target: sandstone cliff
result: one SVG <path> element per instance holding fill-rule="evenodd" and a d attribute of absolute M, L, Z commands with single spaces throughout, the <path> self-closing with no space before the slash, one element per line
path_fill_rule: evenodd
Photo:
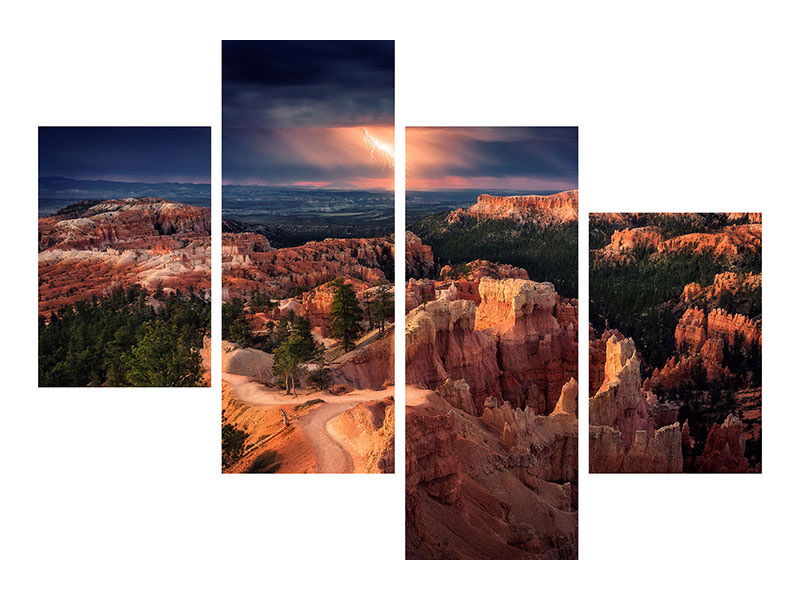
<path fill-rule="evenodd" d="M 425 302 L 436 299 L 453 300 L 471 300 L 478 306 L 481 301 L 479 290 L 480 280 L 485 277 L 497 279 L 528 279 L 528 275 L 525 269 L 505 264 L 496 263 L 485 260 L 475 260 L 458 267 L 447 265 L 441 268 L 438 280 L 410 278 L 406 285 L 406 313 Z"/>
<path fill-rule="evenodd" d="M 529 409 L 516 409 L 507 404 L 487 403 L 480 417 L 456 409 L 436 392 L 410 389 L 406 411 L 406 489 L 407 559 L 486 559 L 577 558 L 577 514 L 575 507 L 577 476 L 577 421 L 574 414 L 562 410 L 551 416 L 536 415 Z M 562 406 L 571 407 L 571 400 L 565 398 Z M 573 386 L 569 386 L 564 394 L 571 397 Z"/>
<path fill-rule="evenodd" d="M 698 308 L 689 308 L 684 312 L 675 329 L 676 356 L 671 357 L 661 368 L 656 368 L 645 384 L 646 389 L 669 391 L 677 388 L 686 383 L 699 380 L 719 381 L 736 376 L 724 364 L 725 354 L 737 353 L 743 355 L 761 351 L 762 336 L 760 323 L 741 315 L 732 315 L 721 309 L 716 309 L 706 312 Z M 744 372 L 739 372 L 738 376 L 742 376 Z"/>
<path fill-rule="evenodd" d="M 406 285 L 406 296 L 405 311 L 407 313 L 424 303 L 435 300 L 437 295 L 435 281 L 428 279 L 418 279 L 410 278 Z"/>
<path fill-rule="evenodd" d="M 708 434 L 702 456 L 698 458 L 698 471 L 708 473 L 742 473 L 750 470 L 750 466 L 744 455 L 745 451 L 745 442 L 743 436 L 744 428 L 740 419 L 731 413 L 721 425 L 715 423 Z"/>
<path fill-rule="evenodd" d="M 663 421 L 665 414 L 673 414 L 670 407 L 666 410 L 655 408 L 659 405 L 655 398 L 644 394 L 641 387 L 640 362 L 634 343 L 630 338 L 620 339 L 612 335 L 606 343 L 604 381 L 589 403 L 590 435 L 590 472 L 682 472 L 683 464 L 681 428 L 677 422 L 657 428 L 653 412 L 659 412 L 659 420 Z"/>
<path fill-rule="evenodd" d="M 318 327 L 322 336 L 327 337 L 329 333 L 329 329 L 332 307 L 337 287 L 331 282 L 327 282 L 307 292 L 302 293 L 299 299 L 300 306 L 296 312 L 308 318 L 313 327 Z M 369 288 L 368 284 L 360 280 L 349 277 L 345 277 L 342 282 L 352 286 L 360 300 L 364 300 L 364 296 Z M 362 301 L 362 308 L 366 303 Z"/>
<path fill-rule="evenodd" d="M 577 377 L 577 334 L 570 314 L 565 314 L 566 325 L 562 325 L 554 314 L 559 301 L 552 284 L 513 279 L 503 280 L 482 278 L 479 288 L 481 301 L 476 314 L 476 327 L 495 338 L 498 348 L 498 364 L 501 371 L 502 398 L 521 408 L 530 407 L 538 414 L 550 413 L 558 400 L 562 385 L 571 377 Z"/>
<path fill-rule="evenodd" d="M 480 403 L 487 396 L 500 396 L 500 373 L 497 361 L 497 344 L 494 338 L 475 329 L 475 305 L 472 301 L 459 300 L 455 301 L 437 300 L 419 307 L 407 315 L 406 326 L 406 380 L 408 384 L 415 384 L 428 389 L 436 389 L 448 379 L 464 379 L 469 385 L 473 395 Z"/>
<path fill-rule="evenodd" d="M 578 217 L 578 190 L 571 190 L 545 196 L 537 195 L 513 196 L 493 196 L 485 193 L 479 196 L 476 203 L 467 209 L 459 209 L 450 213 L 448 217 L 450 223 L 462 220 L 465 216 L 471 216 L 480 219 L 509 219 L 519 222 L 534 222 L 543 225 L 549 225 L 576 222 Z"/>
<path fill-rule="evenodd" d="M 406 370 L 408 383 L 436 389 L 449 379 L 466 381 L 478 406 L 489 396 L 508 401 L 515 407 L 529 407 L 538 414 L 551 413 L 557 402 L 563 385 L 571 377 L 577 377 L 577 336 L 575 326 L 578 307 L 571 302 L 559 299 L 551 284 L 520 280 L 498 280 L 483 277 L 479 285 L 480 302 L 477 309 L 473 301 L 440 299 L 417 308 L 408 314 L 406 330 Z"/>
<path fill-rule="evenodd" d="M 434 259 L 431 247 L 423 243 L 417 235 L 410 231 L 406 231 L 406 246 L 405 250 L 406 268 L 406 278 L 423 278 L 433 276 L 434 268 Z"/>
<path fill-rule="evenodd" d="M 660 231 L 655 227 L 648 226 L 636 228 L 617 230 L 612 234 L 610 243 L 595 253 L 596 260 L 619 260 L 630 256 L 637 250 L 657 250 L 663 244 L 663 237 Z"/>
<path fill-rule="evenodd" d="M 657 227 L 651 226 L 617 230 L 612 234 L 610 243 L 592 253 L 595 261 L 620 261 L 633 260 L 638 252 L 654 252 L 658 254 L 668 254 L 677 252 L 708 253 L 718 258 L 722 257 L 734 260 L 745 254 L 759 251 L 761 247 L 761 223 L 751 223 L 750 224 L 730 225 L 712 233 L 690 233 L 666 239 Z"/>
<path fill-rule="evenodd" d="M 348 449 L 353 458 L 355 465 L 354 471 L 362 473 L 394 473 L 394 399 L 389 397 L 383 400 L 362 402 L 347 410 L 331 421 L 330 428 Z"/>
<path fill-rule="evenodd" d="M 334 383 L 341 384 L 357 389 L 373 389 L 378 390 L 394 384 L 394 325 L 389 325 L 383 336 L 378 336 L 378 332 L 374 331 L 363 338 L 356 348 L 336 359 L 330 364 Z"/>
<path fill-rule="evenodd" d="M 118 250 L 152 248 L 159 243 L 165 244 L 164 236 L 171 236 L 179 248 L 196 236 L 207 238 L 210 234 L 210 208 L 193 206 L 152 198 L 109 200 L 94 205 L 77 217 L 64 217 L 56 215 L 39 219 L 39 252 L 48 249 L 101 251 L 112 246 Z"/>
<path fill-rule="evenodd" d="M 713 307 L 726 295 L 733 297 L 748 294 L 760 293 L 762 285 L 762 275 L 758 273 L 739 273 L 726 271 L 715 275 L 714 283 L 704 287 L 695 282 L 686 284 L 678 302 L 678 308 L 689 308 L 699 303 Z"/>

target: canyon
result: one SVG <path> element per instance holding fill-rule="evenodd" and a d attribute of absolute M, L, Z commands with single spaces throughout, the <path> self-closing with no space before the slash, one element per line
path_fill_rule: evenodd
<path fill-rule="evenodd" d="M 394 262 L 394 237 L 331 239 L 308 242 L 302 246 L 273 249 L 265 236 L 255 233 L 223 233 L 223 269 L 226 281 L 223 291 L 223 302 L 235 296 L 245 297 L 248 292 L 258 291 L 276 298 L 294 296 L 297 291 L 309 290 L 340 277 L 347 277 L 372 285 L 390 278 Z"/>
<path fill-rule="evenodd" d="M 439 257 L 425 249 L 426 242 L 413 234 L 407 236 L 407 263 L 426 264 L 426 269 L 407 269 L 406 300 L 406 559 L 573 559 L 577 557 L 577 300 L 559 295 L 551 282 L 531 280 L 526 268 L 496 260 L 496 255 L 479 255 L 459 264 L 446 263 L 434 269 Z M 556 198 L 535 196 L 501 197 L 481 195 L 473 207 L 450 212 L 445 221 L 435 220 L 436 227 L 458 228 L 466 217 L 543 226 L 577 219 L 577 193 L 566 192 Z"/>
<path fill-rule="evenodd" d="M 590 418 L 590 471 L 595 472 L 761 472 L 761 272 L 761 215 L 757 213 L 672 214 L 635 213 L 590 215 L 590 230 L 608 236 L 609 244 L 597 235 L 590 265 L 590 317 L 594 326 L 590 330 L 589 364 Z M 637 342 L 623 335 L 623 331 L 636 331 L 647 351 L 644 356 L 636 350 Z"/>
<path fill-rule="evenodd" d="M 223 301 L 228 306 L 238 306 L 248 334 L 241 339 L 223 342 L 223 420 L 234 429 L 245 432 L 243 455 L 224 467 L 223 472 L 267 472 L 259 469 L 267 456 L 275 458 L 268 472 L 345 473 L 355 472 L 372 473 L 394 471 L 394 339 L 393 312 L 377 319 L 370 311 L 376 302 L 388 302 L 393 296 L 394 237 L 314 240 L 298 246 L 275 248 L 264 234 L 251 231 L 223 232 Z M 296 318 L 305 319 L 319 358 L 298 365 L 294 393 L 287 393 L 284 382 L 274 375 L 275 356 L 289 341 L 270 342 L 276 331 L 285 326 L 288 337 L 297 325 Z M 342 287 L 350 289 L 362 316 L 356 325 L 359 331 L 351 349 L 347 349 L 333 329 L 335 306 Z M 426 259 L 423 253 L 418 259 L 422 270 Z M 326 377 L 318 382 L 314 377 L 324 371 Z M 228 331 L 223 320 L 223 337 Z"/>
<path fill-rule="evenodd" d="M 108 295 L 112 289 L 138 284 L 152 292 L 160 288 L 166 291 L 191 289 L 208 295 L 210 287 L 210 208 L 187 205 L 156 198 L 129 198 L 99 202 L 79 211 L 63 215 L 57 214 L 39 218 L 38 234 L 39 290 L 39 313 L 47 317 L 54 311 L 79 301 Z"/>

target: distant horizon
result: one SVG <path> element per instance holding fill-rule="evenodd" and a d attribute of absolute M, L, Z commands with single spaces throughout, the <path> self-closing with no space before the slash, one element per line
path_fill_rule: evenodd
<path fill-rule="evenodd" d="M 57 175 L 40 175 L 37 181 L 38 212 L 40 217 L 49 215 L 60 209 L 77 202 L 115 200 L 131 198 L 158 198 L 172 202 L 197 206 L 211 206 L 211 183 L 200 182 L 156 181 L 158 182 L 102 179 L 79 179 Z"/>
<path fill-rule="evenodd" d="M 95 183 L 138 184 L 168 184 L 191 185 L 211 185 L 211 181 L 192 181 L 170 180 L 129 179 L 116 179 L 111 176 L 83 177 L 79 178 L 60 175 L 43 175 L 39 174 L 38 179 L 56 179 L 80 182 Z"/>
<path fill-rule="evenodd" d="M 573 187 L 567 186 L 562 188 L 540 189 L 524 188 L 472 187 L 406 188 L 406 193 L 436 193 L 459 192 L 475 192 L 491 194 L 501 193 L 507 195 L 552 195 L 578 189 L 577 185 Z M 258 183 L 223 183 L 222 187 L 260 188 L 282 190 L 291 190 L 345 192 L 355 191 L 362 192 L 378 192 L 393 193 L 395 189 L 378 187 L 371 188 L 349 187 L 334 187 L 311 185 L 274 184 Z M 187 185 L 208 186 L 212 184 L 208 181 L 149 180 L 115 179 L 109 177 L 87 178 L 77 178 L 60 175 L 39 175 L 38 180 L 59 180 L 90 183 L 98 183 L 164 185 Z"/>
<path fill-rule="evenodd" d="M 303 190 L 326 191 L 352 191 L 367 192 L 376 191 L 390 193 L 394 193 L 394 188 L 378 187 L 338 187 L 334 186 L 309 184 L 304 185 L 298 184 L 278 184 L 256 183 L 227 183 L 223 182 L 222 187 L 262 188 L 269 189 L 291 190 L 292 189 Z"/>

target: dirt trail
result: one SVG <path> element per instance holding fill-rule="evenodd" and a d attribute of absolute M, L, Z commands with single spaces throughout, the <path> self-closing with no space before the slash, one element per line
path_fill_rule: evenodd
<path fill-rule="evenodd" d="M 328 392 L 303 392 L 296 397 L 287 396 L 276 389 L 267 387 L 246 376 L 223 373 L 223 379 L 229 386 L 235 397 L 243 402 L 258 405 L 285 405 L 294 406 L 313 399 L 322 399 L 326 403 L 313 406 L 294 422 L 300 431 L 317 458 L 316 473 L 352 473 L 355 469 L 353 457 L 332 432 L 330 426 L 331 421 L 348 409 L 362 402 L 382 399 L 395 393 L 392 387 L 382 390 L 356 390 L 347 394 L 335 395 Z"/>
<path fill-rule="evenodd" d="M 355 469 L 353 457 L 345 448 L 331 433 L 329 426 L 330 422 L 349 408 L 355 406 L 358 402 L 350 402 L 346 404 L 329 404 L 321 405 L 298 419 L 297 426 L 302 432 L 306 441 L 312 449 L 317 458 L 316 473 L 352 473 Z"/>

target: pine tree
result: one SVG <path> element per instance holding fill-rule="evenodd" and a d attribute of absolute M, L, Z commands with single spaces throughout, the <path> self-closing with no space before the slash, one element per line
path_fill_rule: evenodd
<path fill-rule="evenodd" d="M 173 387 L 199 385 L 202 379 L 202 362 L 199 352 L 186 346 L 178 340 L 175 330 L 163 321 L 154 321 L 144 325 L 145 334 L 126 357 L 128 381 L 135 386 Z"/>
<path fill-rule="evenodd" d="M 330 332 L 334 337 L 342 340 L 345 353 L 354 347 L 354 342 L 361 333 L 361 327 L 362 311 L 352 285 L 343 283 L 341 279 L 334 282 L 335 292 L 331 312 Z"/>
<path fill-rule="evenodd" d="M 370 320 L 373 326 L 378 325 L 380 337 L 384 334 L 386 320 L 390 319 L 394 312 L 394 303 L 393 299 L 389 293 L 389 284 L 384 284 L 379 287 L 374 298 L 368 302 L 367 308 Z"/>
<path fill-rule="evenodd" d="M 322 349 L 315 341 L 311 333 L 310 323 L 307 318 L 300 316 L 293 316 L 290 334 L 286 340 L 278 346 L 273 357 L 273 373 L 277 376 L 283 378 L 286 392 L 296 394 L 296 384 L 305 371 L 302 364 L 313 360 L 320 356 Z"/>

